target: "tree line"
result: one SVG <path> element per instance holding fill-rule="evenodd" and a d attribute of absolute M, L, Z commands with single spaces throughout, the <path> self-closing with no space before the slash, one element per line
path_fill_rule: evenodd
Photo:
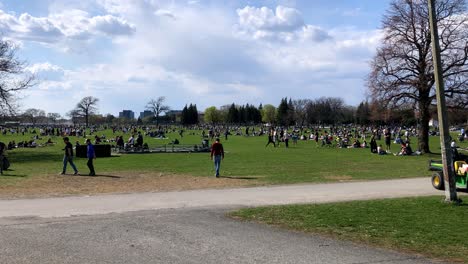
<path fill-rule="evenodd" d="M 161 97 L 155 100 L 151 99 L 150 106 L 145 109 L 151 109 L 152 115 L 143 119 L 131 120 L 116 117 L 110 114 L 104 115 L 98 115 L 98 98 L 87 96 L 80 100 L 74 108 L 66 114 L 74 124 L 94 125 L 105 124 L 156 124 L 160 122 L 187 125 L 195 125 L 203 121 L 209 124 L 249 125 L 265 123 L 277 126 L 295 126 L 299 127 L 310 126 L 322 126 L 346 124 L 371 125 L 390 125 L 419 126 L 418 110 L 408 104 L 393 108 L 389 108 L 377 101 L 363 101 L 357 106 L 346 105 L 343 99 L 334 97 L 323 97 L 315 99 L 302 99 L 282 98 L 278 106 L 270 104 L 255 106 L 251 104 L 240 105 L 234 103 L 222 106 L 218 108 L 214 106 L 209 107 L 203 112 L 199 112 L 196 104 L 185 105 L 182 111 L 175 111 L 169 115 L 170 107 L 164 104 L 165 97 Z M 65 119 L 58 113 L 46 113 L 43 109 L 29 108 L 14 119 L 33 124 L 56 123 Z M 462 108 L 450 108 L 448 112 L 450 124 L 460 124 L 467 121 L 467 110 Z M 431 105 L 430 110 L 431 116 L 437 116 L 436 105 Z M 203 115 L 203 120 L 199 118 Z"/>

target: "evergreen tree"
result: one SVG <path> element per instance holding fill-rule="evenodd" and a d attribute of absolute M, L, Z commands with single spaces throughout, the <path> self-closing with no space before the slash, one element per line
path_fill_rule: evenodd
<path fill-rule="evenodd" d="M 277 124 L 281 126 L 285 126 L 288 125 L 288 114 L 289 112 L 287 98 L 283 98 L 283 100 L 282 98 L 279 106 L 278 106 L 276 114 L 277 114 L 276 117 Z"/>
<path fill-rule="evenodd" d="M 184 126 L 185 125 L 189 124 L 189 119 L 187 105 L 185 105 L 182 111 L 181 118 L 181 122 Z"/>
<path fill-rule="evenodd" d="M 196 105 L 197 104 L 190 104 L 189 108 L 190 124 L 198 124 L 199 121 L 198 112 Z"/>
<path fill-rule="evenodd" d="M 239 123 L 239 112 L 235 104 L 233 102 L 232 105 L 229 107 L 227 117 L 227 123 L 236 124 L 234 123 Z"/>

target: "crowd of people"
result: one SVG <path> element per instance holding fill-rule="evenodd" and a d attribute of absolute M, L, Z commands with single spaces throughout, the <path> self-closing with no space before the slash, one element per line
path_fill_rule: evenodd
<path fill-rule="evenodd" d="M 168 134 L 177 134 L 181 141 L 186 134 L 195 135 L 200 135 L 203 146 L 209 147 L 209 143 L 221 138 L 228 141 L 231 136 L 256 137 L 265 136 L 266 140 L 265 148 L 271 146 L 275 148 L 283 146 L 287 148 L 295 146 L 300 142 L 314 142 L 316 147 L 347 149 L 352 148 L 369 148 L 371 153 L 379 155 L 391 154 L 401 156 L 416 155 L 420 154 L 419 150 L 414 150 L 411 144 L 411 138 L 418 135 L 415 127 L 383 126 L 354 126 L 348 125 L 325 127 L 316 126 L 312 127 L 276 127 L 265 125 L 252 126 L 218 125 L 203 124 L 184 127 L 170 125 L 148 126 L 96 126 L 87 129 L 81 126 L 60 126 L 0 128 L 2 135 L 30 135 L 31 139 L 17 142 L 13 140 L 6 144 L 3 151 L 26 147 L 31 148 L 57 144 L 51 138 L 56 137 L 78 137 L 75 146 L 81 146 L 79 138 L 84 138 L 87 145 L 111 144 L 118 149 L 148 149 L 148 144 L 144 142 L 144 136 L 159 139 L 166 139 Z M 457 141 L 461 142 L 468 139 L 468 135 L 465 129 L 461 128 Z M 112 136 L 106 135 L 104 131 L 112 129 Z M 170 144 L 179 144 L 179 139 L 175 138 Z M 44 138 L 48 139 L 44 142 L 40 142 Z"/>

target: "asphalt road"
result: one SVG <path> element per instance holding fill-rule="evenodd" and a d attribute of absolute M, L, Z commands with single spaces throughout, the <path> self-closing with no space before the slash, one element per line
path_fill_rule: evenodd
<path fill-rule="evenodd" d="M 24 217 L 0 218 L 0 260 L 2 264 L 73 263 L 139 263 L 283 263 L 337 263 L 344 264 L 348 263 L 413 264 L 417 263 L 426 264 L 434 262 L 416 256 L 372 248 L 347 242 L 337 241 L 319 236 L 292 232 L 253 223 L 247 223 L 225 218 L 226 209 L 203 208 L 168 209 L 101 215 L 48 219 Z"/>
<path fill-rule="evenodd" d="M 0 263 L 150 263 L 357 263 L 431 263 L 431 261 L 415 256 L 338 241 L 315 235 L 307 235 L 256 224 L 237 221 L 224 217 L 227 210 L 248 206 L 299 203 L 321 203 L 325 202 L 442 194 L 432 189 L 428 178 L 398 180 L 308 185 L 298 185 L 215 190 L 204 190 L 162 193 L 145 193 L 21 200 L 0 200 Z"/>

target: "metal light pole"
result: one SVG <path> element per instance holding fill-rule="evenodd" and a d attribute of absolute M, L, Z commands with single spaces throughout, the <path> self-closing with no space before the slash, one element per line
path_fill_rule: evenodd
<path fill-rule="evenodd" d="M 429 20 L 430 24 L 434 70 L 434 74 L 436 87 L 437 105 L 439 123 L 440 137 L 441 151 L 443 166 L 444 181 L 446 202 L 458 202 L 457 194 L 456 190 L 452 154 L 450 147 L 450 136 L 448 127 L 445 96 L 444 90 L 445 91 L 442 72 L 441 69 L 441 62 L 439 40 L 435 7 L 435 0 L 428 0 L 429 10 Z"/>

